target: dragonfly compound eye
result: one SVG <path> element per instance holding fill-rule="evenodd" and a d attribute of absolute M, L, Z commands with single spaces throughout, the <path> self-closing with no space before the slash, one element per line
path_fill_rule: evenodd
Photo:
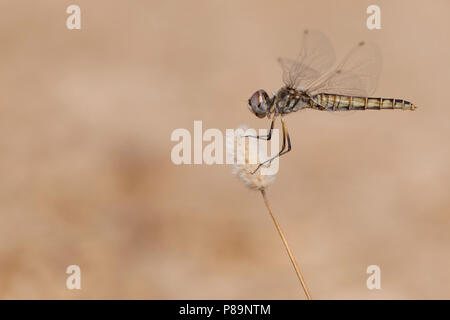
<path fill-rule="evenodd" d="M 268 112 L 270 108 L 270 101 L 269 97 L 265 91 L 263 90 L 258 90 L 253 94 L 249 100 L 249 104 L 248 106 L 251 112 L 252 111 L 257 117 L 261 118 L 265 117 Z"/>

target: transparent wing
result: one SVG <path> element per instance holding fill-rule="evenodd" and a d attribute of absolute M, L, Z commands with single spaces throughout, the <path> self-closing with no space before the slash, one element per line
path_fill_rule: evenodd
<path fill-rule="evenodd" d="M 340 64 L 331 72 L 323 77 L 317 83 L 313 83 L 306 89 L 311 96 L 318 93 L 326 93 L 357 96 L 370 96 L 375 91 L 377 84 L 381 68 L 381 56 L 379 48 L 374 44 L 361 42 L 354 48 L 353 48 Z"/>
<path fill-rule="evenodd" d="M 293 60 L 284 58 L 279 58 L 278 60 L 283 70 L 283 81 L 287 86 L 305 88 L 309 86 L 327 71 L 328 71 L 335 61 L 335 53 L 331 44 L 327 37 L 319 31 L 313 30 L 305 30 L 303 36 L 302 47 L 297 59 Z"/>

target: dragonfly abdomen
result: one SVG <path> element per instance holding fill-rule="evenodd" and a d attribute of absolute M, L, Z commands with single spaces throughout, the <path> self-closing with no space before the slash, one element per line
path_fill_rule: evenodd
<path fill-rule="evenodd" d="M 311 104 L 311 108 L 315 109 L 331 111 L 367 110 L 401 109 L 402 110 L 415 110 L 416 106 L 410 102 L 402 99 L 374 97 L 361 97 L 344 95 L 340 95 L 321 93 L 312 97 Z"/>

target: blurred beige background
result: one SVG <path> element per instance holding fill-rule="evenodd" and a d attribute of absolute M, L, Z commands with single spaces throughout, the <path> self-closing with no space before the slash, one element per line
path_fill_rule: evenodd
<path fill-rule="evenodd" d="M 230 172 L 230 166 L 173 165 L 170 159 L 171 133 L 175 128 L 193 129 L 193 120 L 203 120 L 203 128 L 234 128 L 243 123 L 263 129 L 270 124 L 251 115 L 246 106 L 247 98 L 260 87 L 270 92 L 281 87 L 281 71 L 275 59 L 280 56 L 293 57 L 299 49 L 303 28 L 321 29 L 332 41 L 340 58 L 360 39 L 370 40 L 382 45 L 383 67 L 376 95 L 408 99 L 420 107 L 417 112 L 356 112 L 344 117 L 310 110 L 287 117 L 294 150 L 282 159 L 276 182 L 267 192 L 274 210 L 284 228 L 314 299 L 450 299 L 450 185 L 449 116 L 450 1 L 221 1 L 21 1 L 3 0 L 0 4 L 0 101 L 1 105 L 0 128 L 0 298 L 232 299 L 301 299 L 305 298 L 259 193 L 246 189 Z M 82 291 L 67 291 L 65 270 L 72 263 L 82 267 Z M 66 8 L 73 3 L 81 6 L 82 30 L 73 32 L 66 28 Z M 373 264 L 382 267 L 382 291 L 366 289 L 366 267 Z M 366 28 L 366 7 L 371 4 L 380 4 L 382 30 L 370 31 Z"/>

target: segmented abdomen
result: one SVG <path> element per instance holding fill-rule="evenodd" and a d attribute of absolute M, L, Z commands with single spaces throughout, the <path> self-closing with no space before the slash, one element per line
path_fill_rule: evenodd
<path fill-rule="evenodd" d="M 411 110 L 415 110 L 416 106 L 410 102 L 402 99 L 371 97 L 361 97 L 320 93 L 312 97 L 311 108 L 315 109 L 331 111 L 365 110 L 377 110 L 392 109 Z"/>

